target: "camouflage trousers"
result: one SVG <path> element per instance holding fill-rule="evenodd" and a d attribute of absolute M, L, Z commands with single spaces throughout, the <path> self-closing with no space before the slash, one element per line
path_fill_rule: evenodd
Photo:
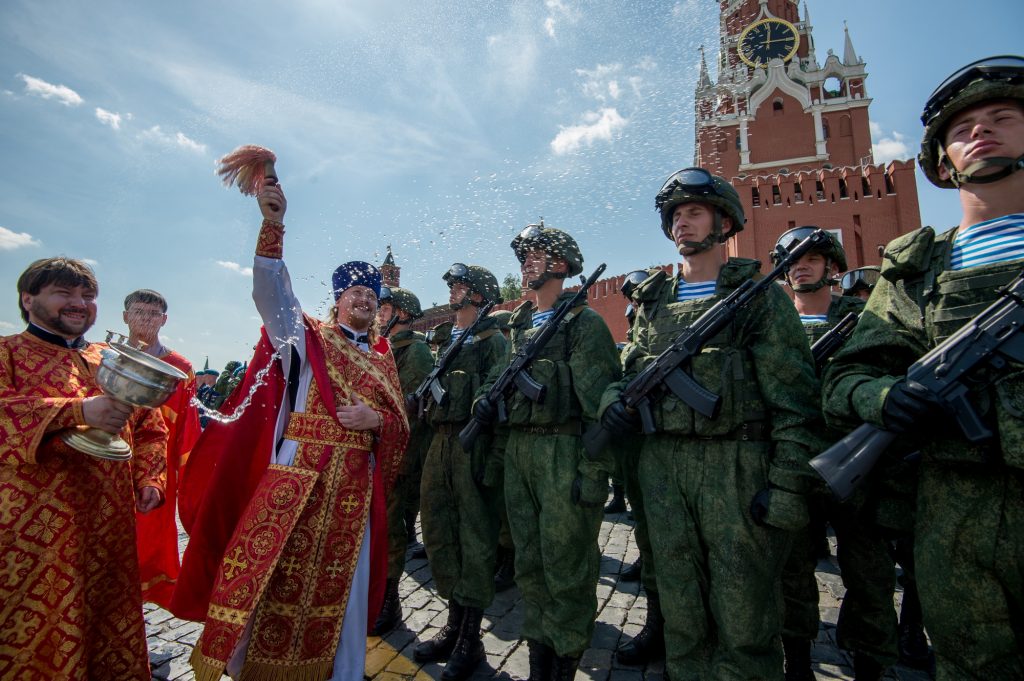
<path fill-rule="evenodd" d="M 675 681 L 712 679 L 716 681 L 781 680 L 784 674 L 781 642 L 782 606 L 779 576 L 791 542 L 788 532 L 756 525 L 748 512 L 754 495 L 767 485 L 768 442 L 723 440 L 698 440 L 658 434 L 645 437 L 640 457 L 639 474 L 658 574 L 658 586 L 665 623 L 666 673 Z"/>
<path fill-rule="evenodd" d="M 570 496 L 581 455 L 580 437 L 574 435 L 556 434 L 541 435 L 525 433 L 513 428 L 509 434 L 505 456 L 505 494 L 510 528 L 515 546 L 515 579 L 524 599 L 525 613 L 522 637 L 550 646 L 560 656 L 581 654 L 590 644 L 597 609 L 596 588 L 599 570 L 598 534 L 603 516 L 603 508 L 586 508 L 575 505 Z"/>
<path fill-rule="evenodd" d="M 390 496 L 387 501 L 388 541 L 388 578 L 395 579 L 400 578 L 404 568 L 408 537 L 414 530 L 406 524 L 408 517 L 414 521 L 420 505 L 420 490 L 423 461 L 426 449 L 430 442 L 432 432 L 425 424 L 417 423 L 413 428 L 400 473 L 397 477 Z"/>
<path fill-rule="evenodd" d="M 837 540 L 837 556 L 846 592 L 842 602 L 837 625 L 837 642 L 841 648 L 870 656 L 884 667 L 897 662 L 897 621 L 893 601 L 895 574 L 893 559 L 886 540 L 876 524 L 862 490 L 850 500 L 841 504 L 831 497 L 813 496 L 810 506 L 812 521 L 809 526 L 793 534 L 793 545 L 783 571 L 782 584 L 785 607 L 784 636 L 812 640 L 817 637 L 819 626 L 818 587 L 815 571 L 817 563 L 817 548 L 824 537 L 826 521 L 832 524 Z"/>
<path fill-rule="evenodd" d="M 1024 470 L 978 464 L 925 462 L 921 465 L 915 543 L 915 563 L 925 625 L 934 647 L 938 681 L 973 679 L 1024 679 Z"/>
<path fill-rule="evenodd" d="M 421 483 L 421 521 L 424 541 L 438 593 L 444 598 L 466 607 L 485 608 L 491 604 L 494 594 L 494 572 L 499 520 L 493 503 L 491 491 L 479 488 L 473 478 L 471 457 L 464 452 L 458 440 L 459 426 L 447 426 L 439 429 L 435 434 L 425 460 Z"/>
<path fill-rule="evenodd" d="M 646 594 L 657 593 L 656 573 L 642 488 L 639 481 L 639 454 L 636 448 L 623 444 L 615 443 L 619 447 L 617 456 L 624 486 L 634 520 L 634 537 L 642 563 L 641 574 L 641 582 Z"/>

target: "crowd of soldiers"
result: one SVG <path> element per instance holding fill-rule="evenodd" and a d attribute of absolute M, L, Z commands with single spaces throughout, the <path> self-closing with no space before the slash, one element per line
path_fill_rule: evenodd
<path fill-rule="evenodd" d="M 696 349 L 682 368 L 692 384 L 713 394 L 714 410 L 702 409 L 673 385 L 637 402 L 630 391 L 711 311 L 761 278 L 759 261 L 725 257 L 724 243 L 744 228 L 744 208 L 730 183 L 697 167 L 670 175 L 655 199 L 662 231 L 683 258 L 676 276 L 659 269 L 631 273 L 623 285 L 631 331 L 620 358 L 604 320 L 564 286 L 584 270 L 582 252 L 570 234 L 543 224 L 529 226 L 510 244 L 523 269 L 526 302 L 511 312 L 484 314 L 501 297 L 495 276 L 482 267 L 456 263 L 444 274 L 456 322 L 425 335 L 411 330 L 421 306 L 413 292 L 395 287 L 382 295 L 379 323 L 392 322 L 391 341 L 414 432 L 390 512 L 391 548 L 387 601 L 372 633 L 383 634 L 402 620 L 397 585 L 417 511 L 422 514 L 423 539 L 438 591 L 448 603 L 447 624 L 415 648 L 416 661 L 447 661 L 442 679 L 465 680 L 484 657 L 479 624 L 499 585 L 507 586 L 509 557 L 526 606 L 522 635 L 529 645 L 530 681 L 571 680 L 593 631 L 598 568 L 597 537 L 610 476 L 618 480 L 610 510 L 622 510 L 622 489 L 632 508 L 648 615 L 643 630 L 616 653 L 620 664 L 640 664 L 665 655 L 667 679 L 814 679 L 810 653 L 819 628 L 815 567 L 831 525 L 846 593 L 838 623 L 838 644 L 853 653 L 857 680 L 878 679 L 895 662 L 935 669 L 939 678 L 1024 678 L 1021 564 L 1022 473 L 1020 467 L 1020 363 L 974 377 L 967 399 L 996 434 L 977 445 L 943 422 L 951 407 L 904 373 L 915 360 L 977 315 L 1018 272 L 1024 251 L 1024 193 L 1024 59 L 1003 56 L 970 64 L 940 86 L 927 105 L 920 161 L 926 176 L 939 187 L 958 187 L 965 213 L 958 227 L 940 235 L 927 227 L 888 244 L 881 266 L 849 271 L 842 245 L 834 235 L 810 225 L 783 233 L 771 258 L 788 286 L 764 286 Z M 840 502 L 807 463 L 862 422 L 896 434 L 896 442 L 854 493 Z M 524 389 L 496 390 L 496 381 L 528 353 L 528 382 L 543 385 L 543 400 Z M 812 345 L 845 319 L 857 328 L 831 358 L 812 355 Z M 972 225 L 1006 222 L 999 235 L 958 244 Z M 446 358 L 441 400 L 423 396 L 432 373 Z M 905 597 L 900 622 L 892 604 L 897 561 Z M 594 427 L 610 436 L 610 447 L 583 445 Z M 476 440 L 459 436 L 473 422 L 490 427 Z M 530 341 L 557 322 L 541 348 Z M 926 625 L 938 660 L 932 658 L 922 628 Z M 454 360 L 444 356 L 466 334 Z M 427 341 L 438 342 L 436 362 Z"/>

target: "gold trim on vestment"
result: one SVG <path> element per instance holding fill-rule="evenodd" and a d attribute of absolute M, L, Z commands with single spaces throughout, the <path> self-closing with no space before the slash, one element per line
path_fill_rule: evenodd
<path fill-rule="evenodd" d="M 367 451 L 371 451 L 373 444 L 373 435 L 371 431 L 356 431 L 348 429 L 341 425 L 334 416 L 330 415 L 304 412 L 294 412 L 290 414 L 288 424 L 283 435 L 284 438 L 300 442 Z"/>

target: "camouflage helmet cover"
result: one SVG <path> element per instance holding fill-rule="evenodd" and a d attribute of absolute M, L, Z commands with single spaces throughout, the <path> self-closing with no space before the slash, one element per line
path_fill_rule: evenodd
<path fill-rule="evenodd" d="M 655 207 L 660 212 L 662 229 L 666 237 L 672 239 L 671 233 L 673 213 L 679 205 L 694 202 L 706 203 L 715 207 L 732 220 L 732 229 L 720 235 L 719 240 L 722 244 L 730 237 L 743 230 L 745 219 L 744 211 L 738 193 L 728 181 L 701 168 L 687 168 L 672 174 L 665 182 L 655 201 Z"/>
<path fill-rule="evenodd" d="M 844 249 L 836 235 L 828 230 L 824 230 L 827 237 L 828 242 L 811 250 L 811 252 L 822 254 L 838 266 L 838 272 L 844 272 L 848 269 L 848 265 Z M 816 226 L 801 226 L 786 231 L 777 239 L 776 246 L 781 246 L 787 252 L 820 228 Z M 778 265 L 779 259 L 777 251 L 773 250 L 770 256 L 773 265 Z"/>
<path fill-rule="evenodd" d="M 924 129 L 918 160 L 921 169 L 931 183 L 941 188 L 955 188 L 956 184 L 950 179 L 941 179 L 938 174 L 938 167 L 945 157 L 943 139 L 949 121 L 960 112 L 987 101 L 1005 99 L 1018 101 L 1024 107 L 1024 58 L 1010 55 L 979 60 L 960 69 L 945 80 L 930 96 L 921 117 Z"/>
<path fill-rule="evenodd" d="M 397 287 L 390 287 L 391 295 L 391 302 L 395 308 L 401 309 L 416 319 L 423 316 L 420 302 L 415 294 L 408 289 Z"/>
<path fill-rule="evenodd" d="M 575 239 L 567 233 L 561 230 L 545 226 L 542 219 L 539 224 L 528 225 L 523 231 L 512 240 L 511 245 L 521 265 L 525 262 L 528 252 L 533 249 L 543 250 L 555 257 L 563 258 L 568 264 L 567 276 L 575 276 L 581 274 L 583 267 L 583 257 Z"/>
<path fill-rule="evenodd" d="M 485 302 L 501 303 L 503 301 L 496 277 L 488 269 L 475 265 L 465 265 L 461 263 L 456 263 L 442 276 L 450 288 L 455 282 L 461 281 L 467 285 L 471 291 L 480 294 Z"/>

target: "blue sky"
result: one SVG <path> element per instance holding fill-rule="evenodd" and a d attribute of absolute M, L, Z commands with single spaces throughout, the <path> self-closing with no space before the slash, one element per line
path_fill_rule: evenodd
<path fill-rule="evenodd" d="M 379 264 L 389 242 L 402 269 L 402 282 L 427 305 L 447 298 L 441 275 L 455 260 L 483 265 L 501 276 L 518 268 L 508 242 L 522 227 L 540 217 L 578 237 L 588 271 L 603 261 L 614 274 L 670 260 L 674 251 L 661 235 L 652 200 L 665 175 L 693 161 L 693 96 L 700 44 L 717 51 L 718 3 L 711 0 L 648 2 L 545 0 L 526 2 L 323 0 L 144 3 L 4 0 L 0 12 L 0 290 L 8 291 L 8 307 L 0 307 L 0 335 L 21 330 L 14 288 L 18 274 L 34 259 L 62 253 L 94 262 L 101 286 L 99 321 L 89 337 L 100 340 L 103 328 L 121 329 L 121 301 L 127 292 L 145 286 L 165 293 L 171 306 L 163 340 L 200 365 L 208 354 L 214 367 L 248 355 L 259 331 L 248 274 L 260 219 L 255 200 L 222 187 L 213 172 L 215 159 L 244 142 L 272 147 L 289 204 L 285 255 L 306 311 L 324 313 L 331 270 L 342 261 L 361 258 Z M 867 81 L 878 156 L 907 158 L 916 153 L 921 105 L 936 84 L 956 67 L 984 55 L 1020 52 L 1024 4 L 1018 0 L 954 1 L 808 0 L 819 60 L 830 46 L 842 55 L 844 18 L 870 76 Z M 959 218 L 955 193 L 935 190 L 918 174 L 923 222 L 947 226 Z"/>

